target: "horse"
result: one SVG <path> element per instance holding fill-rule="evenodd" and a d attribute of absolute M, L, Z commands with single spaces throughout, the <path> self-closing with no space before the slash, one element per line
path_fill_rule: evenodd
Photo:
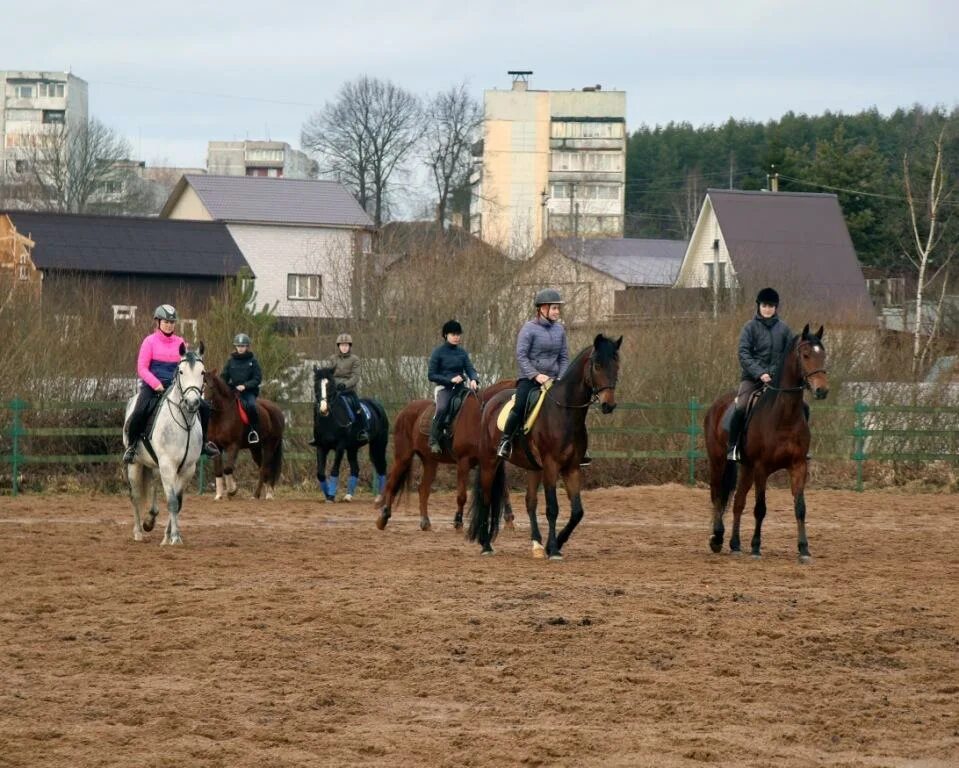
<path fill-rule="evenodd" d="M 790 342 L 776 382 L 765 387 L 755 404 L 743 432 L 745 443 L 742 459 L 742 472 L 737 485 L 738 465 L 726 459 L 728 431 L 722 424 L 724 415 L 736 395 L 731 391 L 717 398 L 704 415 L 704 429 L 710 474 L 710 487 L 713 512 L 713 532 L 709 542 L 710 549 L 716 554 L 722 550 L 724 534 L 723 516 L 732 490 L 736 490 L 733 507 L 733 530 L 729 542 L 730 552 L 740 554 L 740 521 L 750 487 L 755 484 L 755 527 L 751 543 L 752 557 L 761 557 L 761 526 L 766 513 L 766 486 L 769 475 L 780 469 L 788 469 L 797 524 L 799 561 L 805 563 L 811 560 L 805 526 L 806 508 L 804 490 L 808 475 L 808 452 L 810 439 L 804 391 L 810 389 L 817 400 L 826 398 L 829 387 L 826 365 L 826 351 L 822 343 L 823 327 L 813 334 L 807 325 Z"/>
<path fill-rule="evenodd" d="M 237 493 L 237 485 L 233 474 L 239 451 L 247 447 L 259 469 L 257 486 L 253 494 L 254 498 L 273 499 L 275 486 L 282 468 L 285 419 L 283 412 L 277 404 L 265 398 L 257 398 L 256 404 L 259 417 L 258 432 L 259 442 L 251 445 L 247 440 L 248 428 L 242 419 L 240 411 L 242 405 L 237 393 L 218 375 L 218 371 L 212 370 L 204 375 L 207 396 L 211 403 L 212 409 L 207 438 L 217 444 L 222 451 L 214 460 L 215 481 L 216 489 L 214 500 L 221 500 L 225 493 L 232 497 Z"/>
<path fill-rule="evenodd" d="M 182 342 L 179 349 L 181 357 L 171 385 L 165 389 L 157 404 L 155 418 L 149 438 L 140 442 L 134 462 L 126 466 L 134 512 L 133 536 L 135 541 L 142 541 L 144 531 L 152 531 L 158 513 L 154 473 L 158 471 L 166 496 L 169 517 L 161 545 L 183 544 L 177 519 L 182 507 L 183 489 L 193 476 L 202 446 L 202 430 L 198 413 L 201 404 L 204 368 L 202 358 L 204 346 L 201 341 L 196 352 L 188 350 Z M 124 425 L 128 422 L 137 398 L 133 396 L 127 403 Z M 148 515 L 141 523 L 141 510 L 146 508 L 149 489 L 153 491 Z M 129 444 L 129 437 L 124 427 L 123 441 L 125 449 Z"/>
<path fill-rule="evenodd" d="M 335 390 L 332 368 L 319 368 L 314 365 L 314 410 L 313 437 L 317 458 L 317 478 L 327 502 L 335 501 L 338 484 L 340 466 L 345 451 L 351 468 L 344 501 L 352 501 L 359 479 L 358 450 L 367 442 L 358 440 L 349 405 Z M 379 498 L 384 486 L 387 467 L 386 455 L 390 426 L 388 417 L 384 408 L 376 399 L 363 398 L 359 401 L 368 413 L 369 454 L 376 474 L 375 487 Z M 328 452 L 336 451 L 330 477 L 326 478 L 326 465 Z"/>
<path fill-rule="evenodd" d="M 391 516 L 391 509 L 411 480 L 414 455 L 418 456 L 423 466 L 423 474 L 419 485 L 420 529 L 427 532 L 432 527 L 428 512 L 428 501 L 439 464 L 455 464 L 457 480 L 457 508 L 454 519 L 454 528 L 458 530 L 463 527 L 463 512 L 467 497 L 467 483 L 469 471 L 477 465 L 477 450 L 479 442 L 480 415 L 484 403 L 495 394 L 513 386 L 513 380 L 505 380 L 492 385 L 478 392 L 468 391 L 453 422 L 453 440 L 451 446 L 443 446 L 443 453 L 433 454 L 428 444 L 430 421 L 435 405 L 433 400 L 419 399 L 408 404 L 397 414 L 394 430 L 394 461 L 382 493 L 382 505 L 376 521 L 376 528 L 384 530 Z M 507 498 L 506 520 L 512 520 L 512 511 Z"/>
<path fill-rule="evenodd" d="M 619 372 L 619 352 L 623 337 L 614 340 L 598 333 L 592 345 L 583 349 L 573 360 L 564 374 L 548 390 L 539 414 L 528 435 L 516 435 L 509 462 L 527 470 L 526 508 L 529 517 L 533 557 L 562 560 L 562 548 L 584 515 L 582 502 L 580 464 L 587 447 L 586 413 L 591 404 L 598 401 L 604 414 L 611 414 L 616 406 L 615 393 Z M 496 451 L 501 433 L 497 425 L 497 416 L 512 393 L 508 390 L 495 395 L 485 406 L 482 413 L 478 454 L 479 469 L 474 490 L 468 539 L 479 542 L 484 556 L 494 553 L 491 544 L 497 535 L 506 487 L 505 466 Z M 561 475 L 571 506 L 570 519 L 557 536 L 556 528 L 559 509 L 556 486 Z M 537 493 L 541 481 L 545 492 L 548 533 L 545 550 L 536 517 Z M 525 409 L 525 403 L 516 403 L 514 407 Z"/>

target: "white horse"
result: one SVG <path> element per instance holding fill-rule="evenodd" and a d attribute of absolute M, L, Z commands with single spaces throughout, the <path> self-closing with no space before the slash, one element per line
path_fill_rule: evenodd
<path fill-rule="evenodd" d="M 180 348 L 181 359 L 172 383 L 161 396 L 149 441 L 153 450 L 149 451 L 143 441 L 140 442 L 134 463 L 128 465 L 128 476 L 134 510 L 134 541 L 143 541 L 143 531 L 152 531 L 158 513 L 154 472 L 158 471 L 166 495 L 169 518 L 161 545 L 183 543 L 179 532 L 178 515 L 182 506 L 183 489 L 193 476 L 202 446 L 202 427 L 197 413 L 201 404 L 204 368 L 202 357 L 204 347 L 201 341 L 196 352 L 187 350 L 183 343 Z M 152 501 L 147 518 L 141 522 L 141 510 L 147 507 L 148 494 L 152 489 Z M 127 404 L 125 422 L 127 424 L 136 400 L 134 396 Z M 129 445 L 129 438 L 124 428 L 124 446 Z"/>

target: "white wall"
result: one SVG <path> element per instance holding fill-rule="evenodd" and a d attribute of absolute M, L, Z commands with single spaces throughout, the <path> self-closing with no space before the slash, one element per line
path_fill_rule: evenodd
<path fill-rule="evenodd" d="M 246 224 L 229 224 L 228 229 L 256 276 L 255 284 L 258 305 L 278 303 L 275 313 L 281 317 L 313 318 L 322 317 L 343 318 L 352 315 L 350 292 L 353 264 L 353 230 L 316 227 L 301 227 Z M 318 300 L 289 300 L 287 296 L 287 276 L 292 273 L 301 274 L 319 274 L 322 278 L 322 297 Z"/>

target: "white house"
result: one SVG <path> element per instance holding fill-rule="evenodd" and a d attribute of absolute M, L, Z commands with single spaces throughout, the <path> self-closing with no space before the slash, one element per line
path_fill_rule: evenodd
<path fill-rule="evenodd" d="M 231 235 L 255 274 L 258 304 L 276 305 L 275 315 L 294 324 L 308 320 L 356 317 L 355 297 L 359 288 L 357 275 L 365 255 L 372 252 L 374 223 L 344 186 L 338 182 L 264 177 L 185 175 L 175 187 L 160 214 L 161 218 L 221 221 L 225 223 Z"/>

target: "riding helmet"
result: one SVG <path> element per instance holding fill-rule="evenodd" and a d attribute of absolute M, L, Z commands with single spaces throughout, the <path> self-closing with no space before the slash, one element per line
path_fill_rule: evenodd
<path fill-rule="evenodd" d="M 233 340 L 233 346 L 250 346 L 251 342 L 250 338 L 247 334 L 243 333 L 237 333 Z"/>
<path fill-rule="evenodd" d="M 351 335 L 347 333 L 340 333 L 335 340 L 337 345 L 344 343 L 352 345 L 353 341 Z"/>
<path fill-rule="evenodd" d="M 461 324 L 455 320 L 450 320 L 443 324 L 441 334 L 443 338 L 450 334 L 461 334 L 463 333 Z"/>
<path fill-rule="evenodd" d="M 778 292 L 769 286 L 760 290 L 757 295 L 756 300 L 757 305 L 760 304 L 768 304 L 778 307 L 780 300 Z"/>
<path fill-rule="evenodd" d="M 172 305 L 166 304 L 162 304 L 156 308 L 153 317 L 158 320 L 177 321 L 177 314 L 175 309 Z"/>
<path fill-rule="evenodd" d="M 537 292 L 534 298 L 534 304 L 537 308 L 542 305 L 565 304 L 558 290 L 547 288 Z"/>

